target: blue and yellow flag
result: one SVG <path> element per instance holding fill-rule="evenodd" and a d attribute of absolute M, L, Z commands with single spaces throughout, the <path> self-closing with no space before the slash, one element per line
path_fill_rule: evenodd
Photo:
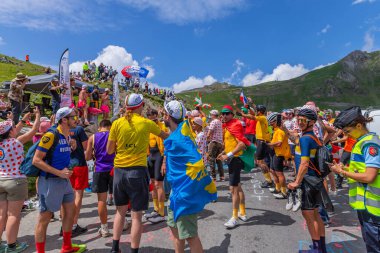
<path fill-rule="evenodd" d="M 187 120 L 178 125 L 177 129 L 171 133 L 169 137 L 164 141 L 166 162 L 167 181 L 170 183 L 172 190 L 170 197 L 170 209 L 173 210 L 175 222 L 180 216 L 194 214 L 202 211 L 205 205 L 210 202 L 217 199 L 217 193 L 216 186 L 205 168 L 202 157 L 192 136 L 189 123 Z"/>

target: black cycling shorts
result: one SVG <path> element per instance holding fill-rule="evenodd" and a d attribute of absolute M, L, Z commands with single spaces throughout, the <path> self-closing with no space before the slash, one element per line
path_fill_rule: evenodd
<path fill-rule="evenodd" d="M 275 154 L 272 160 L 272 166 L 271 168 L 275 171 L 279 172 L 283 172 L 284 168 L 284 156 L 277 156 Z"/>
<path fill-rule="evenodd" d="M 257 143 L 256 142 L 256 135 L 254 134 L 245 134 L 245 137 L 253 144 Z"/>
<path fill-rule="evenodd" d="M 112 195 L 113 182 L 113 178 L 110 174 L 110 172 L 94 172 L 93 176 L 92 191 L 94 193 L 103 193 L 107 192 L 111 189 L 110 195 L 111 193 Z"/>
<path fill-rule="evenodd" d="M 132 166 L 134 167 L 120 168 L 114 168 L 114 182 L 113 186 L 115 206 L 120 206 L 127 205 L 130 201 L 132 211 L 143 211 L 148 209 L 149 201 L 149 177 L 147 167 L 141 166 Z"/>
<path fill-rule="evenodd" d="M 228 165 L 229 179 L 229 186 L 238 186 L 240 182 L 240 178 L 241 170 L 244 169 L 244 164 L 242 160 L 238 157 L 233 157 L 229 163 Z"/>
<path fill-rule="evenodd" d="M 163 162 L 163 157 L 159 151 L 158 152 L 150 153 L 148 162 L 148 166 L 150 178 L 155 180 L 158 181 L 162 181 L 164 180 L 164 176 L 161 171 L 161 169 Z"/>
<path fill-rule="evenodd" d="M 321 191 L 321 187 L 325 187 L 323 185 L 323 181 L 317 187 L 310 185 L 307 181 L 306 183 L 305 178 L 302 182 L 301 187 L 302 192 L 301 199 L 301 210 L 313 210 L 319 207 L 322 203 Z"/>
<path fill-rule="evenodd" d="M 264 159 L 267 155 L 268 151 L 268 147 L 265 141 L 261 140 L 256 140 L 257 149 L 256 152 L 256 156 L 257 160 L 264 160 Z"/>

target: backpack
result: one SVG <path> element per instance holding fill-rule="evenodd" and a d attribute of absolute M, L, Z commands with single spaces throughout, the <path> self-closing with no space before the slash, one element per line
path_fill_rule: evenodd
<path fill-rule="evenodd" d="M 40 169 L 35 166 L 32 164 L 35 153 L 39 144 L 41 140 L 39 140 L 30 147 L 23 161 L 20 166 L 20 172 L 28 177 L 38 177 L 40 173 Z M 48 150 L 44 159 L 47 163 L 51 162 L 52 156 L 57 145 L 58 145 L 60 136 L 58 130 L 55 129 L 57 128 L 51 128 L 47 131 L 54 133 L 54 140 L 53 144 L 49 150 Z"/>
<path fill-rule="evenodd" d="M 314 140 L 318 145 L 318 147 L 316 153 L 316 164 L 311 163 L 311 168 L 316 171 L 319 176 L 323 178 L 325 178 L 331 172 L 330 168 L 328 164 L 333 162 L 333 157 L 330 151 L 326 146 L 322 145 L 321 141 L 314 136 L 312 135 L 306 135 L 304 136 L 308 136 Z"/>

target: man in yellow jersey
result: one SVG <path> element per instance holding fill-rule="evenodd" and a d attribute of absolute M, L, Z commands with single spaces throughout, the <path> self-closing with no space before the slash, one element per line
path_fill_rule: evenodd
<path fill-rule="evenodd" d="M 268 144 L 269 147 L 274 149 L 275 154 L 271 161 L 271 169 L 273 169 L 275 181 L 275 193 L 272 195 L 277 199 L 287 199 L 287 190 L 286 183 L 283 171 L 284 171 L 284 161 L 291 156 L 290 147 L 288 143 L 288 139 L 285 133 L 279 126 L 281 126 L 281 122 L 278 119 L 281 115 L 277 113 L 271 113 L 267 118 L 268 121 L 272 127 L 273 127 L 274 131 L 271 143 Z"/>
<path fill-rule="evenodd" d="M 149 136 L 149 149 L 148 166 L 151 182 L 153 185 L 152 195 L 154 210 L 150 213 L 144 215 L 147 220 L 153 223 L 157 223 L 165 221 L 165 215 L 164 211 L 165 195 L 163 184 L 164 176 L 161 169 L 163 163 L 164 151 L 163 139 L 151 133 Z M 165 125 L 165 123 L 158 120 L 158 111 L 153 109 L 147 113 L 148 118 L 156 123 L 160 128 L 163 132 L 169 132 Z"/>
<path fill-rule="evenodd" d="M 149 144 L 149 134 L 152 133 L 162 138 L 166 138 L 168 134 L 161 130 L 159 126 L 154 122 L 141 116 L 144 107 L 143 96 L 139 94 L 132 93 L 127 96 L 125 100 L 125 105 L 126 111 L 125 116 L 114 121 L 111 128 L 107 145 L 107 153 L 112 154 L 116 152 L 114 163 L 114 182 L 113 186 L 114 192 L 114 199 L 117 210 L 114 221 L 113 232 L 113 241 L 111 253 L 120 253 L 119 242 L 123 228 L 125 217 L 128 207 L 130 201 L 132 211 L 131 244 L 131 253 L 137 253 L 138 251 L 142 232 L 142 211 L 147 210 L 149 202 L 149 178 L 147 166 L 147 151 Z"/>
<path fill-rule="evenodd" d="M 256 116 L 253 109 L 249 107 L 249 113 L 247 114 L 243 112 L 238 108 L 235 100 L 233 100 L 233 104 L 236 110 L 244 117 L 252 120 L 256 120 L 256 148 L 257 146 L 256 154 L 257 164 L 261 169 L 263 173 L 265 180 L 261 185 L 262 188 L 269 188 L 273 187 L 273 182 L 270 175 L 268 166 L 264 160 L 269 159 L 269 155 L 267 143 L 271 142 L 270 141 L 270 134 L 268 128 L 268 122 L 266 116 L 265 117 L 266 111 L 266 107 L 263 105 L 256 105 Z"/>
<path fill-rule="evenodd" d="M 224 134 L 224 145 L 225 147 L 224 152 L 219 155 L 217 159 L 228 162 L 229 184 L 232 197 L 233 212 L 232 217 L 223 225 L 229 228 L 235 228 L 238 224 L 238 220 L 247 221 L 247 217 L 245 207 L 245 196 L 240 183 L 240 172 L 244 167 L 244 163 L 239 156 L 241 156 L 245 148 L 251 144 L 244 136 L 244 131 L 241 123 L 238 119 L 234 119 L 233 108 L 229 105 L 225 105 L 221 110 Z"/>

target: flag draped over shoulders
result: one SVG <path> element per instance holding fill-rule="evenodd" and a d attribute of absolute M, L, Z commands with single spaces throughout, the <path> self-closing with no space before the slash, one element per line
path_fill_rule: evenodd
<path fill-rule="evenodd" d="M 244 136 L 244 133 L 243 128 L 241 122 L 237 119 L 232 119 L 226 123 L 223 124 L 223 128 L 226 128 L 234 137 L 240 141 L 242 141 L 246 146 L 250 146 L 251 144 L 249 140 Z"/>
<path fill-rule="evenodd" d="M 207 203 L 217 199 L 217 194 L 216 185 L 209 175 L 206 169 L 201 155 L 198 149 L 194 139 L 191 133 L 189 122 L 187 120 L 178 125 L 177 129 L 171 133 L 169 137 L 164 141 L 166 161 L 166 176 L 168 181 L 171 185 L 172 191 L 170 197 L 170 209 L 173 210 L 174 216 L 174 220 L 177 221 L 180 216 L 198 213 L 202 210 Z"/>

